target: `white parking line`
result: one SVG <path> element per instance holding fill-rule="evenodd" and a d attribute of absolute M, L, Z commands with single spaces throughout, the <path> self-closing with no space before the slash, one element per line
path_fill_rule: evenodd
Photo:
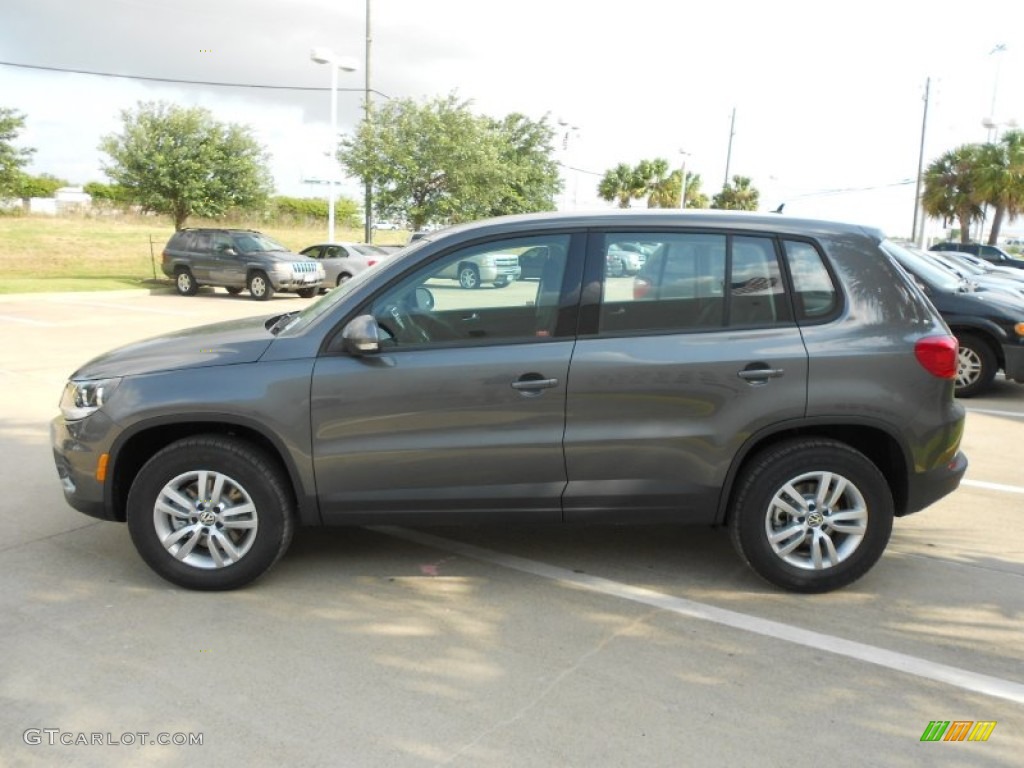
<path fill-rule="evenodd" d="M 188 317 L 198 315 L 193 311 L 186 311 L 159 309 L 110 303 L 50 299 L 52 303 L 82 307 L 92 307 L 166 315 Z"/>
<path fill-rule="evenodd" d="M 8 315 L 0 315 L 0 321 L 19 323 L 29 325 L 44 327 L 58 327 L 60 324 Z"/>
<path fill-rule="evenodd" d="M 962 479 L 961 485 L 1010 493 L 1024 494 L 1024 487 L 976 480 Z"/>
<path fill-rule="evenodd" d="M 976 408 L 967 408 L 968 413 L 978 413 L 982 414 L 1024 419 L 1024 412 L 1019 412 L 999 410 L 992 409 Z"/>
<path fill-rule="evenodd" d="M 532 575 L 657 608 L 691 618 L 698 619 L 854 659 L 885 668 L 957 687 L 969 691 L 1024 704 L 1024 684 L 974 672 L 874 646 L 696 602 L 619 582 L 574 571 L 419 532 L 393 526 L 373 526 L 370 530 L 425 546 L 450 552 L 480 561 L 491 563 Z"/>

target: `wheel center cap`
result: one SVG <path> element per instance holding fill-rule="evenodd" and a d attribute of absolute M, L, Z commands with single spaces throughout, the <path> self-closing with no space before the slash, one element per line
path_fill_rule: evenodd
<path fill-rule="evenodd" d="M 807 525 L 816 528 L 820 526 L 824 521 L 824 517 L 822 513 L 818 511 L 811 511 L 807 517 Z"/>
<path fill-rule="evenodd" d="M 199 516 L 199 522 L 205 525 L 211 525 L 216 522 L 217 516 L 215 512 L 211 510 L 204 510 Z"/>

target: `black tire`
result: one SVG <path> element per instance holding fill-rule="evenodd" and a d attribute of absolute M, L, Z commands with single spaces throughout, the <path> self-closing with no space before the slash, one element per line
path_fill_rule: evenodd
<path fill-rule="evenodd" d="M 241 587 L 265 573 L 288 550 L 294 527 L 294 504 L 285 473 L 265 453 L 243 440 L 217 435 L 203 435 L 180 440 L 159 451 L 141 469 L 132 483 L 127 502 L 127 521 L 133 543 L 145 562 L 164 579 L 181 587 L 199 590 L 226 590 Z M 203 502 L 202 496 L 216 489 L 216 477 L 224 478 L 214 506 Z M 240 555 L 234 562 L 220 562 L 233 546 Z M 206 472 L 205 489 L 200 488 L 199 472 Z M 194 503 L 186 507 L 175 499 L 187 498 Z M 174 541 L 165 546 L 162 540 L 173 537 Z"/>
<path fill-rule="evenodd" d="M 472 264 L 464 264 L 459 266 L 458 277 L 460 286 L 465 289 L 476 289 L 480 287 L 480 276 L 478 268 Z"/>
<path fill-rule="evenodd" d="M 310 288 L 300 289 L 297 292 L 298 296 L 306 299 L 315 297 L 320 291 L 319 287 L 314 287 Z"/>
<path fill-rule="evenodd" d="M 731 539 L 738 553 L 756 573 L 771 584 L 796 592 L 819 593 L 847 586 L 863 576 L 880 558 L 890 538 L 894 514 L 892 495 L 885 477 L 867 457 L 842 442 L 826 439 L 807 439 L 782 442 L 751 457 L 738 479 L 730 514 Z M 829 498 L 825 504 L 817 503 L 824 479 Z M 792 535 L 773 542 L 770 532 L 780 533 L 792 529 Z M 799 501 L 785 490 L 789 486 L 801 493 Z M 837 479 L 846 483 L 836 495 Z M 825 554 L 816 566 L 814 553 Z M 837 519 L 845 531 L 835 526 Z"/>
<path fill-rule="evenodd" d="M 973 334 L 966 333 L 958 336 L 959 348 L 954 393 L 957 397 L 968 398 L 982 393 L 990 387 L 998 370 L 998 364 L 996 356 L 990 345 L 980 337 Z"/>
<path fill-rule="evenodd" d="M 346 273 L 340 273 L 336 281 L 336 286 L 339 286 L 351 279 L 353 275 Z"/>
<path fill-rule="evenodd" d="M 507 279 L 495 282 L 494 285 L 495 288 L 503 288 L 509 286 L 511 283 L 511 281 Z"/>
<path fill-rule="evenodd" d="M 226 287 L 225 289 L 227 293 L 233 296 L 240 295 L 244 288 L 238 287 Z"/>
<path fill-rule="evenodd" d="M 266 274 L 261 271 L 255 271 L 248 276 L 247 285 L 251 298 L 262 301 L 268 300 L 273 297 L 275 291 L 273 286 Z"/>
<path fill-rule="evenodd" d="M 195 296 L 198 290 L 198 285 L 191 271 L 186 267 L 178 267 L 175 271 L 175 286 L 178 293 L 184 296 Z"/>

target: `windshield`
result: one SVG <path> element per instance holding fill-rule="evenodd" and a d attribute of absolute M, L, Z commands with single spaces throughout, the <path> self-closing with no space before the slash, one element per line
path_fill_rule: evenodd
<path fill-rule="evenodd" d="M 267 236 L 257 232 L 249 232 L 245 233 L 234 234 L 232 238 L 236 249 L 241 253 L 278 252 L 287 252 L 288 249 Z"/>
<path fill-rule="evenodd" d="M 350 279 L 341 284 L 291 318 L 285 325 L 278 330 L 278 335 L 294 335 L 300 332 L 330 311 L 350 294 L 369 281 L 377 279 L 381 274 L 381 268 L 375 268 L 360 272 Z M 390 269 L 410 254 L 414 253 L 427 244 L 425 240 L 403 249 L 400 255 L 396 254 L 394 258 L 389 258 L 386 263 Z"/>
<path fill-rule="evenodd" d="M 905 269 L 932 288 L 938 290 L 946 292 L 955 292 L 959 290 L 964 281 L 955 274 L 940 267 L 924 256 L 896 243 L 886 240 L 880 246 Z"/>

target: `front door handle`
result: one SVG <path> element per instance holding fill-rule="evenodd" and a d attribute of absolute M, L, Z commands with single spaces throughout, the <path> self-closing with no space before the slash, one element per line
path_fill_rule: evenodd
<path fill-rule="evenodd" d="M 541 390 L 553 388 L 558 386 L 558 379 L 554 378 L 544 378 L 541 374 L 532 373 L 521 376 L 518 380 L 511 382 L 512 388 L 525 394 L 532 395 L 540 394 Z"/>
<path fill-rule="evenodd" d="M 784 375 L 784 369 L 772 368 L 766 366 L 762 367 L 757 367 L 750 366 L 738 372 L 738 377 L 752 384 L 765 384 L 771 379 L 780 377 Z"/>

